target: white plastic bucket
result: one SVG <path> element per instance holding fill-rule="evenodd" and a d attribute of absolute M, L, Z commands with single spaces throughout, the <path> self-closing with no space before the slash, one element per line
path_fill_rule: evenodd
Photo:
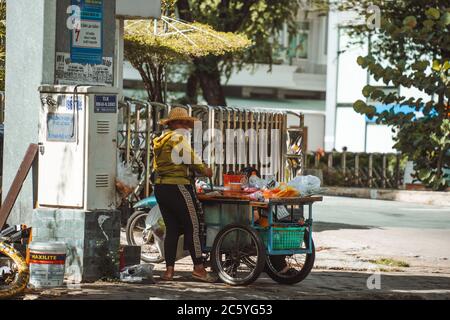
<path fill-rule="evenodd" d="M 32 242 L 29 247 L 29 261 L 30 277 L 29 286 L 33 288 L 41 288 L 58 287 L 63 285 L 65 269 L 66 251 L 66 244 L 61 242 Z"/>

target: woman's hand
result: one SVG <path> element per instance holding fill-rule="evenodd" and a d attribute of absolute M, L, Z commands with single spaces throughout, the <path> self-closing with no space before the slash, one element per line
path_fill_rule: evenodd
<path fill-rule="evenodd" d="M 208 167 L 207 167 L 204 172 L 204 175 L 207 177 L 211 178 L 213 175 L 212 169 Z"/>

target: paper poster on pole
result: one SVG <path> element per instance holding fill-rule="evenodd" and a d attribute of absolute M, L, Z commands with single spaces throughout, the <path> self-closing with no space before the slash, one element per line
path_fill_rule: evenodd
<path fill-rule="evenodd" d="M 101 64 L 103 57 L 103 41 L 102 37 L 103 33 L 103 0 L 72 0 L 72 5 L 80 7 L 80 22 L 79 27 L 73 29 L 71 35 L 71 48 L 70 50 L 72 62 L 76 63 L 95 64 Z"/>
<path fill-rule="evenodd" d="M 86 64 L 73 62 L 71 59 L 70 53 L 56 52 L 56 59 L 55 76 L 56 84 L 67 85 L 75 84 L 94 85 L 106 85 L 113 86 L 113 57 L 103 57 L 100 64 Z"/>

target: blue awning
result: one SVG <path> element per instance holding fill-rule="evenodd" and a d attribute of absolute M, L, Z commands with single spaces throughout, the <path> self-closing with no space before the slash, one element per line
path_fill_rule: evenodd
<path fill-rule="evenodd" d="M 414 113 L 415 115 L 412 119 L 413 121 L 424 116 L 422 111 L 424 107 L 424 105 L 422 105 L 420 109 L 417 111 L 415 106 L 402 105 L 398 104 L 388 104 L 388 105 L 379 103 L 381 104 L 375 104 L 374 107 L 375 107 L 378 114 L 383 112 L 384 111 L 388 111 L 392 109 L 395 114 L 403 113 L 406 114 Z M 372 119 L 369 119 L 366 115 L 366 122 L 369 123 L 375 123 L 377 118 L 375 115 Z M 434 109 L 430 112 L 430 116 L 434 116 L 438 114 L 437 113 Z"/>

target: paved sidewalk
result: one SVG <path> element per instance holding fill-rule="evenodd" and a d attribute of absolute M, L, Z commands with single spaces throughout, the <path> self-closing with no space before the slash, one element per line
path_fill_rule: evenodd
<path fill-rule="evenodd" d="M 333 225 L 335 230 L 320 230 L 320 226 L 326 229 L 331 227 L 318 223 L 315 235 L 316 249 L 316 260 L 315 267 L 309 276 L 301 283 L 291 286 L 276 284 L 264 272 L 255 283 L 246 287 L 232 287 L 221 283 L 211 284 L 201 283 L 193 281 L 190 276 L 192 265 L 189 257 L 176 262 L 177 276 L 174 282 L 166 282 L 158 280 L 164 269 L 164 264 L 156 264 L 154 274 L 155 284 L 129 284 L 118 282 L 98 282 L 91 284 L 82 284 L 80 289 L 55 289 L 36 292 L 29 291 L 20 299 L 137 299 L 141 300 L 156 299 L 266 299 L 270 300 L 279 299 L 450 299 L 450 254 L 449 250 L 450 230 L 438 230 L 428 229 L 418 234 L 416 229 L 340 229 Z M 390 258 L 409 263 L 410 267 L 392 267 L 369 262 L 379 258 Z M 367 283 L 369 278 L 377 272 L 380 276 L 380 289 L 369 289 Z M 373 285 L 375 281 L 368 281 Z"/>
<path fill-rule="evenodd" d="M 409 190 L 387 189 L 363 188 L 339 187 L 325 187 L 325 194 L 329 196 L 337 196 L 348 197 L 383 200 L 398 201 L 421 204 L 450 206 L 450 191 L 421 191 Z"/>
<path fill-rule="evenodd" d="M 222 284 L 210 284 L 194 282 L 189 278 L 190 272 L 180 272 L 174 282 L 158 282 L 154 284 L 127 284 L 121 283 L 99 282 L 92 284 L 83 284 L 80 289 L 54 289 L 38 292 L 28 292 L 22 299 L 80 299 L 151 300 L 179 299 L 196 300 L 204 299 L 223 300 L 232 300 L 249 299 L 253 300 L 306 299 L 450 299 L 450 275 L 436 275 L 389 273 L 381 273 L 380 278 L 381 289 L 367 289 L 367 280 L 371 273 L 342 271 L 315 270 L 301 283 L 293 286 L 281 285 L 275 283 L 264 275 L 253 284 L 246 287 L 233 287 Z"/>
<path fill-rule="evenodd" d="M 274 283 L 264 272 L 255 283 L 246 287 L 232 287 L 221 283 L 209 284 L 194 282 L 189 275 L 192 269 L 190 258 L 186 258 L 176 263 L 177 277 L 175 282 L 157 281 L 164 269 L 164 264 L 155 265 L 155 284 L 129 284 L 118 282 L 98 282 L 91 284 L 82 284 L 79 289 L 69 289 L 65 288 L 39 291 L 27 291 L 20 299 L 174 299 L 196 300 L 201 299 L 353 299 L 450 299 L 450 207 L 419 205 L 389 201 L 325 197 L 323 202 L 316 205 L 314 213 L 314 238 L 316 249 L 315 267 L 311 273 L 303 282 L 290 286 Z M 368 279 L 376 279 L 375 274 L 380 274 L 380 288 L 370 290 L 367 285 Z M 382 259 L 395 262 L 394 266 L 379 264 Z M 369 285 L 377 284 L 369 280 Z"/>

